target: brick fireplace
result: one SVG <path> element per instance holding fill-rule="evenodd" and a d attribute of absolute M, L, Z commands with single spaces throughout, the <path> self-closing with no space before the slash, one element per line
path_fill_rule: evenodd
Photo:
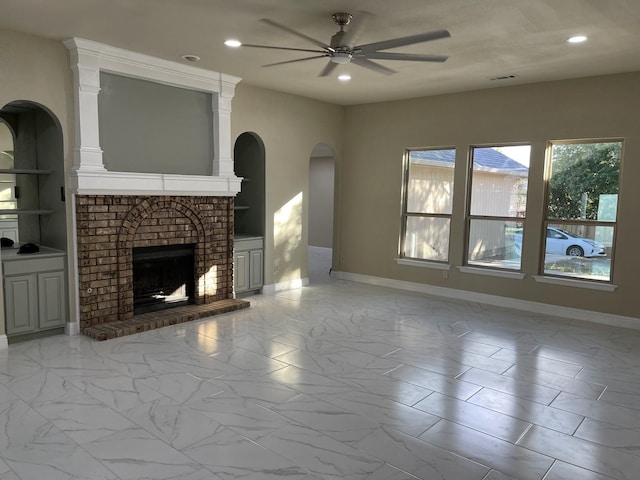
<path fill-rule="evenodd" d="M 69 254 L 70 270 L 78 275 L 68 276 L 71 294 L 70 319 L 64 330 L 70 335 L 81 333 L 100 339 L 106 339 L 247 307 L 250 303 L 233 298 L 233 216 L 234 198 L 241 189 L 241 179 L 234 174 L 231 131 L 231 101 L 240 78 L 229 75 L 121 49 L 82 38 L 69 38 L 64 43 L 69 51 L 74 84 L 75 120 L 75 142 L 72 164 L 67 176 L 67 198 L 72 198 L 76 242 Z M 152 247 L 152 253 L 165 246 L 185 246 L 192 260 L 193 282 L 185 282 L 189 305 L 138 314 L 134 313 L 134 249 Z M 100 114 L 104 114 L 105 125 L 126 117 L 128 133 L 139 128 L 147 132 L 148 138 L 164 139 L 168 134 L 172 140 L 171 147 L 185 141 L 184 147 L 171 154 L 155 147 L 155 142 L 132 142 L 129 133 L 101 143 Z M 126 86 L 146 100 L 131 111 L 127 102 L 115 100 L 106 87 L 104 96 L 100 96 L 104 74 L 136 79 L 135 85 Z M 181 119 L 182 115 L 194 119 L 201 136 L 191 137 L 191 132 L 167 131 L 166 123 L 154 121 L 155 117 Z M 195 101 L 199 108 L 182 110 L 178 92 L 188 91 L 189 101 Z M 103 156 L 103 145 L 111 157 L 108 169 Z M 205 134 L 200 127 L 204 125 L 212 128 Z M 174 276 L 165 290 L 176 283 Z"/>
<path fill-rule="evenodd" d="M 233 300 L 233 197 L 209 196 L 177 196 L 107 195 L 76 195 L 77 245 L 80 331 L 96 338 L 108 338 L 160 326 L 156 320 L 153 327 L 138 324 L 134 315 L 133 274 L 133 248 L 178 245 L 191 245 L 193 249 L 194 292 L 193 303 L 199 306 L 211 305 L 212 309 L 200 308 L 198 317 L 213 313 L 218 305 L 225 311 L 248 306 L 247 302 Z M 156 312 L 151 318 L 175 319 L 168 323 L 194 319 L 193 312 L 185 318 L 168 313 Z M 108 330 L 99 327 L 117 324 L 121 328 Z M 150 317 L 148 313 L 139 317 Z"/>

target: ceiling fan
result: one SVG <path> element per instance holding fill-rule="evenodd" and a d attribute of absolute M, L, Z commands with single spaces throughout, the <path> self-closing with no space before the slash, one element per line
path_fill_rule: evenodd
<path fill-rule="evenodd" d="M 328 58 L 329 62 L 320 73 L 320 77 L 328 76 L 339 64 L 353 63 L 359 66 L 387 75 L 397 72 L 371 60 L 391 60 L 433 62 L 443 62 L 447 60 L 448 56 L 382 52 L 384 50 L 450 37 L 450 33 L 446 30 L 440 30 L 361 45 L 356 45 L 357 38 L 368 15 L 364 12 L 360 12 L 358 17 L 352 22 L 353 17 L 350 13 L 340 12 L 332 15 L 333 21 L 340 27 L 339 31 L 332 36 L 328 44 L 308 36 L 276 21 L 266 18 L 260 19 L 265 23 L 303 39 L 319 47 L 318 49 L 295 48 L 239 43 L 235 44 L 238 46 L 306 52 L 319 54 L 313 56 L 263 65 L 267 67 L 299 62 L 321 58 Z M 351 24 L 349 30 L 345 32 L 344 27 Z"/>

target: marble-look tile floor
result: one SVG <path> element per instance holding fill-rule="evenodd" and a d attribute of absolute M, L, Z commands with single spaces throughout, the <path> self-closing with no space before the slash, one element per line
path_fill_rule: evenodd
<path fill-rule="evenodd" d="M 251 309 L 99 343 L 84 337 L 58 336 L 12 345 L 0 354 L 0 480 L 139 480 L 143 479 L 224 480 L 304 479 L 309 480 L 433 480 L 574 480 L 637 479 L 640 471 L 640 332 L 449 300 L 332 279 L 327 271 L 311 274 L 312 286 L 271 295 L 253 295 Z"/>

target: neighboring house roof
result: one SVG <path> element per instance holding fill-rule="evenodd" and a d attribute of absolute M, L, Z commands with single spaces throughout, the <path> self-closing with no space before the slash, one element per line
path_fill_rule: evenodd
<path fill-rule="evenodd" d="M 474 168 L 476 170 L 522 176 L 527 175 L 528 168 L 504 154 L 492 148 L 474 148 Z M 455 150 L 451 149 L 447 150 L 414 150 L 410 152 L 410 158 L 412 163 L 420 165 L 441 166 L 453 166 L 455 162 Z"/>

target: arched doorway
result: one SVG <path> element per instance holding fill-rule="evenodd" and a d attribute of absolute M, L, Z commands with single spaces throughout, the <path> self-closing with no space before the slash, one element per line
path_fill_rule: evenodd
<path fill-rule="evenodd" d="M 335 152 L 329 145 L 322 143 L 315 146 L 310 156 L 309 165 L 308 236 L 308 274 L 310 283 L 329 281 L 332 264 L 333 239 L 334 231 L 335 159 Z"/>

